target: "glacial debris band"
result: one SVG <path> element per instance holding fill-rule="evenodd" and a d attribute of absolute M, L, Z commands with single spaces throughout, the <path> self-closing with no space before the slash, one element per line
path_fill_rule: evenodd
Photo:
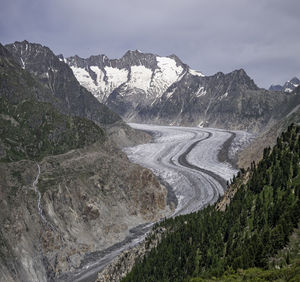
<path fill-rule="evenodd" d="M 130 160 L 150 169 L 165 182 L 171 186 L 178 200 L 178 204 L 176 209 L 174 215 L 190 213 L 198 210 L 208 205 L 213 203 L 223 194 L 226 187 L 226 181 L 230 180 L 237 171 L 234 163 L 235 157 L 238 151 L 249 143 L 253 137 L 251 134 L 241 131 L 227 131 L 219 129 L 187 127 L 163 126 L 140 124 L 129 124 L 134 128 L 150 132 L 153 136 L 153 142 L 124 149 Z"/>

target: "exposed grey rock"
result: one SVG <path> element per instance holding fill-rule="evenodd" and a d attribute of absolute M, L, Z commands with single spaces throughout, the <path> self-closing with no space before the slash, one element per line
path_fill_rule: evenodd
<path fill-rule="evenodd" d="M 123 252 L 107 267 L 103 271 L 98 274 L 98 278 L 95 282 L 102 282 L 111 281 L 118 282 L 128 274 L 132 269 L 134 265 L 137 261 L 142 261 L 145 256 L 154 248 L 156 247 L 161 240 L 163 235 L 166 230 L 165 228 L 160 227 L 151 231 L 148 235 L 146 239 L 136 246 Z"/>
<path fill-rule="evenodd" d="M 72 69 L 79 82 L 90 91 L 102 102 L 106 102 L 111 93 L 119 87 L 126 87 L 122 94 L 135 90 L 143 95 L 142 100 L 146 103 L 152 102 L 154 98 L 163 94 L 167 87 L 171 85 L 167 77 L 160 77 L 161 74 L 166 75 L 165 68 L 167 67 L 169 71 L 173 71 L 171 80 L 175 80 L 184 72 L 189 68 L 184 64 L 174 55 L 167 57 L 161 57 L 157 55 L 141 52 L 136 50 L 126 52 L 122 58 L 118 59 L 110 59 L 104 55 L 92 56 L 86 59 L 75 56 L 65 59 Z M 136 97 L 134 103 L 138 104 L 141 100 Z M 141 88 L 141 83 L 145 85 Z"/>
<path fill-rule="evenodd" d="M 283 86 L 279 85 L 271 85 L 269 89 L 269 90 L 274 91 L 282 91 L 286 93 L 290 93 L 294 90 L 300 85 L 300 80 L 296 77 L 295 77 L 290 80 L 286 82 L 285 83 Z"/>
<path fill-rule="evenodd" d="M 3 52 L 9 51 L 22 68 L 29 72 L 43 84 L 48 91 L 43 91 L 47 93 L 38 93 L 35 95 L 38 100 L 44 102 L 49 102 L 62 113 L 83 117 L 91 120 L 108 130 L 110 135 L 121 147 L 138 144 L 145 140 L 149 140 L 150 136 L 145 133 L 133 130 L 123 122 L 120 116 L 98 101 L 92 94 L 79 84 L 72 71 L 61 54 L 57 56 L 48 48 L 39 44 L 31 43 L 24 41 L 6 45 Z M 116 134 L 120 130 L 126 134 L 120 139 Z M 82 63 L 80 59 L 74 59 L 78 64 Z M 124 59 L 126 62 L 127 55 Z"/>
<path fill-rule="evenodd" d="M 288 112 L 288 113 L 278 120 L 276 122 L 272 123 L 265 128 L 250 145 L 241 152 L 240 151 L 238 165 L 245 168 L 250 167 L 250 165 L 253 160 L 257 162 L 261 159 L 263 155 L 263 151 L 266 146 L 272 146 L 276 144 L 277 137 L 279 137 L 282 132 L 287 130 L 288 126 L 292 123 L 299 124 L 300 122 L 300 85 L 295 90 L 288 95 L 286 95 L 290 97 L 291 105 L 293 105 Z"/>
<path fill-rule="evenodd" d="M 74 76 L 72 71 L 68 65 L 58 57 L 47 47 L 38 44 L 30 43 L 27 40 L 22 42 L 16 42 L 5 46 L 22 68 L 28 71 L 42 82 L 56 99 L 53 101 L 53 105 L 65 113 L 87 118 L 92 120 L 97 123 L 103 125 L 112 124 L 122 119 L 119 116 L 111 111 L 104 105 L 98 102 L 93 95 L 80 85 Z"/>
<path fill-rule="evenodd" d="M 155 101 L 152 105 L 142 109 L 135 115 L 135 119 L 141 122 L 146 121 L 151 122 L 181 125 L 206 126 L 223 128 L 238 129 L 245 129 L 251 131 L 258 132 L 274 119 L 284 116 L 293 105 L 292 97 L 288 97 L 284 93 L 271 92 L 263 89 L 259 89 L 243 70 L 238 70 L 228 74 L 218 73 L 214 76 L 200 77 L 187 74 L 179 81 L 171 86 L 162 96 L 160 100 Z"/>
<path fill-rule="evenodd" d="M 269 88 L 270 91 L 284 91 L 284 90 L 283 86 L 279 85 L 271 85 Z"/>

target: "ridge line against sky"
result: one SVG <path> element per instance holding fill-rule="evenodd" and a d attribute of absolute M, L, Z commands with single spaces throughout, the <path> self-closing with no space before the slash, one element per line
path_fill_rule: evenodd
<path fill-rule="evenodd" d="M 227 73 L 235 69 L 244 68 L 259 86 L 267 88 L 272 84 L 281 84 L 295 76 L 300 77 L 300 18 L 298 14 L 300 10 L 300 0 L 294 0 L 154 0 L 150 1 L 140 0 L 88 0 L 84 1 L 76 0 L 54 0 L 48 1 L 26 0 L 11 0 L 1 2 L 0 21 L 0 43 L 5 44 L 25 40 L 46 45 L 57 54 L 61 53 L 67 57 L 77 54 L 81 57 L 88 57 L 92 55 L 104 54 L 111 58 L 121 58 L 126 51 L 139 49 L 147 53 L 153 53 L 164 56 L 175 54 L 185 63 L 194 69 L 201 71 L 208 76 L 220 71 Z"/>

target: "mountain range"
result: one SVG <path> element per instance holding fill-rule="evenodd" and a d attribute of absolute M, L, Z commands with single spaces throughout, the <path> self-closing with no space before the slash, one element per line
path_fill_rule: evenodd
<path fill-rule="evenodd" d="M 244 129 L 257 133 L 263 130 L 265 126 L 272 124 L 287 114 L 293 107 L 296 99 L 294 94 L 288 95 L 283 91 L 272 91 L 259 88 L 243 69 L 237 70 L 227 74 L 220 72 L 210 76 L 206 76 L 201 72 L 193 70 L 174 55 L 166 57 L 136 51 L 127 51 L 122 58 L 110 60 L 106 55 L 92 56 L 86 59 L 75 56 L 66 59 L 59 55 L 59 59 L 68 63 L 80 84 L 93 93 L 95 97 L 121 116 L 125 121 L 161 124 L 217 127 L 231 129 Z M 296 83 L 295 79 L 289 83 Z"/>
<path fill-rule="evenodd" d="M 284 83 L 284 85 L 271 85 L 269 89 L 269 90 L 274 91 L 282 91 L 287 93 L 291 93 L 296 88 L 299 86 L 300 86 L 300 80 L 296 77 L 295 77 L 290 80 Z"/>
<path fill-rule="evenodd" d="M 230 129 L 242 129 L 258 133 L 271 126 L 289 113 L 298 103 L 298 98 L 294 91 L 299 80 L 294 78 L 285 84 L 281 90 L 273 87 L 268 90 L 259 88 L 243 69 L 233 71 L 227 74 L 219 72 L 214 75 L 206 76 L 201 72 L 193 70 L 175 55 L 164 57 L 149 53 L 143 53 L 137 50 L 126 52 L 121 59 L 109 59 L 106 55 L 91 56 L 86 59 L 76 56 L 65 58 L 61 55 L 55 56 L 51 50 L 43 46 L 25 41 L 6 45 L 6 47 L 23 68 L 39 77 L 40 81 L 51 91 L 54 97 L 58 97 L 60 102 L 54 104 L 64 112 L 89 118 L 100 125 L 110 128 L 113 136 L 117 136 L 114 141 L 119 142 L 120 132 L 111 125 L 118 121 L 123 127 L 124 144 L 130 144 L 128 136 L 135 134 L 121 121 L 120 116 L 126 121 L 146 123 L 214 127 Z M 95 103 L 96 98 L 102 103 Z M 113 112 L 107 111 L 109 107 Z M 74 75 L 70 75 L 71 69 Z"/>

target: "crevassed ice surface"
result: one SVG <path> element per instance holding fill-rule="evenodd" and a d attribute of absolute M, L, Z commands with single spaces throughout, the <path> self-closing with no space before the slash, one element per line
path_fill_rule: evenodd
<path fill-rule="evenodd" d="M 184 214 L 199 210 L 205 206 L 214 203 L 224 192 L 224 188 L 216 178 L 202 171 L 197 170 L 181 164 L 179 161 L 179 157 L 186 152 L 194 143 L 199 141 L 186 157 L 188 163 L 208 171 L 212 172 L 225 180 L 229 180 L 238 171 L 228 162 L 220 162 L 218 159 L 218 154 L 225 142 L 233 135 L 235 136 L 229 150 L 229 155 L 234 156 L 239 149 L 249 143 L 252 135 L 241 131 L 237 132 L 231 132 L 209 128 L 178 127 L 172 126 L 162 126 L 138 124 L 130 124 L 133 128 L 150 131 L 154 134 L 153 142 L 123 149 L 130 160 L 152 170 L 158 176 L 168 183 L 173 189 L 178 200 L 178 205 L 174 214 Z"/>
<path fill-rule="evenodd" d="M 217 155 L 224 142 L 234 134 L 235 137 L 229 149 L 229 155 L 234 156 L 238 150 L 247 144 L 253 136 L 243 131 L 238 131 L 230 132 L 222 130 L 207 128 L 178 127 L 134 124 L 129 124 L 135 128 L 150 131 L 154 134 L 153 142 L 123 149 L 131 160 L 153 170 L 155 174 L 161 177 L 171 185 L 178 199 L 179 203 L 173 215 L 184 214 L 198 210 L 208 204 L 215 202 L 224 191 L 222 185 L 213 177 L 202 172 L 180 164 L 179 157 L 183 154 L 196 142 L 200 141 L 189 153 L 186 158 L 188 162 L 204 168 L 209 171 L 213 171 L 226 179 L 231 177 L 237 171 L 228 163 L 219 163 Z M 117 248 L 110 251 L 99 260 L 91 261 L 83 268 L 76 272 L 74 277 L 77 278 L 67 281 L 83 281 L 101 270 L 106 265 L 110 262 L 122 251 L 144 239 L 148 227 L 152 225 L 152 223 L 146 226 L 137 228 L 142 235 L 138 235 L 132 241 L 120 243 Z"/>

